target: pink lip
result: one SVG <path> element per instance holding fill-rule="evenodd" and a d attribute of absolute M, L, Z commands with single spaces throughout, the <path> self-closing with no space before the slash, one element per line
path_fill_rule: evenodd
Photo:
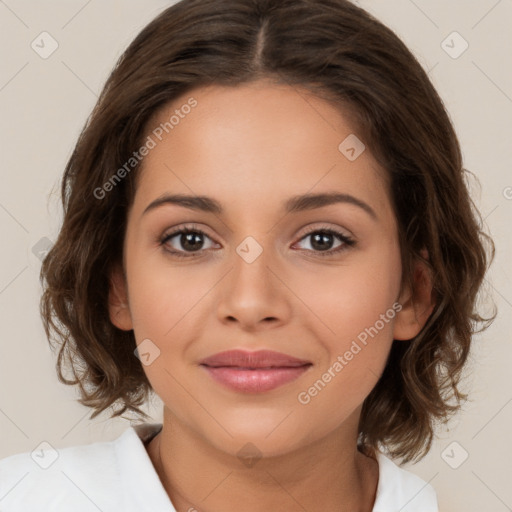
<path fill-rule="evenodd" d="M 234 390 L 253 393 L 269 391 L 296 379 L 311 366 L 311 362 L 273 351 L 263 350 L 252 352 L 237 350 L 232 350 L 219 353 L 205 359 L 199 364 L 218 382 Z"/>

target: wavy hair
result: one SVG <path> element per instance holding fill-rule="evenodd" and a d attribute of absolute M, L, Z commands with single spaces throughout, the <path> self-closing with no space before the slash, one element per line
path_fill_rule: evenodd
<path fill-rule="evenodd" d="M 134 351 L 136 347 L 133 331 L 121 331 L 111 323 L 108 310 L 109 285 L 112 268 L 122 262 L 127 213 L 133 201 L 140 164 L 99 200 L 96 193 L 141 145 L 148 121 L 165 105 L 197 87 L 212 85 L 231 87 L 261 79 L 309 90 L 349 113 L 359 133 L 389 178 L 391 200 L 397 221 L 403 270 L 402 286 L 413 286 L 412 271 L 415 261 L 424 261 L 432 275 L 436 306 L 418 336 L 408 341 L 394 340 L 384 372 L 364 402 L 359 424 L 359 448 L 370 454 L 381 446 L 404 462 L 425 456 L 430 448 L 437 420 L 447 421 L 468 396 L 459 389 L 473 334 L 487 328 L 497 315 L 485 319 L 477 312 L 476 301 L 495 249 L 492 239 L 483 230 L 481 217 L 468 192 L 459 143 L 446 109 L 423 67 L 395 33 L 364 10 L 346 0 L 182 0 L 163 11 L 140 32 L 117 61 L 65 167 L 61 188 L 63 222 L 57 240 L 42 263 L 40 278 L 43 285 L 40 310 L 49 344 L 59 350 L 56 366 L 60 382 L 80 387 L 80 403 L 94 409 L 91 419 L 112 406 L 112 418 L 129 410 L 148 418 L 140 408 L 153 390 Z M 74 378 L 65 378 L 63 370 L 70 367 Z"/>

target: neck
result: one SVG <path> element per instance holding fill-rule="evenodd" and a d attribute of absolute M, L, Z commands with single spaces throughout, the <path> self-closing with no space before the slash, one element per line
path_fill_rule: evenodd
<path fill-rule="evenodd" d="M 219 512 L 276 510 L 319 512 L 372 512 L 378 481 L 378 465 L 376 460 L 358 452 L 355 436 L 347 436 L 345 430 L 336 431 L 314 442 L 280 455 L 242 460 L 236 453 L 228 453 L 215 447 L 170 414 L 166 407 L 162 431 L 147 445 L 148 453 L 167 493 L 178 511 Z"/>

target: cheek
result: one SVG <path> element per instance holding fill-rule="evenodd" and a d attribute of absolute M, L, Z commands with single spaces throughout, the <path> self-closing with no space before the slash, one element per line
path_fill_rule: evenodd
<path fill-rule="evenodd" d="M 166 404 L 173 404 L 173 407 L 184 408 L 190 399 L 179 383 L 186 382 L 189 369 L 183 362 L 187 347 L 200 337 L 200 324 L 195 315 L 199 309 L 203 308 L 209 297 L 205 296 L 208 290 L 205 280 L 177 268 L 172 269 L 162 264 L 162 259 L 158 264 L 138 263 L 134 258 L 130 284 L 130 307 L 135 337 L 140 350 L 145 347 L 150 354 L 150 364 L 144 364 L 143 368 L 153 388 Z"/>
<path fill-rule="evenodd" d="M 301 388 L 295 399 L 303 410 L 303 415 L 313 418 L 324 417 L 325 421 L 320 428 L 325 433 L 343 423 L 350 413 L 360 406 L 376 385 L 384 369 L 393 340 L 393 325 L 399 305 L 393 303 L 393 293 L 375 293 L 374 283 L 363 285 L 359 279 L 360 289 L 352 294 L 344 294 L 338 299 L 337 306 L 328 310 L 324 310 L 323 321 L 333 331 L 318 337 L 327 356 Z"/>
<path fill-rule="evenodd" d="M 153 388 L 162 399 L 169 398 L 172 403 L 186 404 L 190 398 L 185 394 L 181 396 L 183 390 L 179 384 L 187 381 L 190 371 L 195 364 L 191 353 L 198 341 L 204 337 L 204 322 L 205 314 L 215 307 L 212 290 L 219 278 L 210 271 L 200 272 L 192 266 L 170 267 L 161 256 L 152 258 L 145 255 L 146 261 L 133 258 L 130 267 L 127 261 L 127 268 L 130 281 L 130 307 L 135 337 L 137 344 L 145 343 L 151 353 L 158 354 L 150 364 L 144 366 L 144 370 Z"/>
<path fill-rule="evenodd" d="M 139 340 L 138 332 L 143 337 L 153 337 L 164 343 L 168 339 L 174 337 L 176 332 L 182 328 L 193 314 L 195 309 L 215 283 L 214 276 L 210 276 L 205 272 L 199 272 L 191 266 L 172 265 L 166 261 L 165 256 L 159 253 L 160 249 L 156 249 L 151 253 L 142 254 L 132 253 L 131 260 L 127 260 L 127 269 L 129 284 L 130 306 L 136 339 Z"/>
<path fill-rule="evenodd" d="M 327 356 L 310 380 L 312 388 L 306 394 L 303 401 L 315 401 L 315 407 L 327 406 L 340 400 L 347 401 L 356 407 L 372 390 L 384 368 L 393 339 L 393 327 L 396 316 L 401 307 L 395 300 L 398 296 L 401 274 L 399 251 L 392 243 L 373 253 L 352 260 L 355 263 L 333 269 L 329 274 L 318 275 L 304 283 L 304 289 L 308 290 L 308 303 L 317 315 L 311 317 L 310 329 L 315 331 Z"/>
<path fill-rule="evenodd" d="M 301 289 L 307 290 L 307 307 L 316 314 L 319 324 L 323 323 L 323 331 L 331 334 L 330 339 L 344 343 L 349 339 L 354 339 L 377 324 L 377 329 L 384 337 L 389 336 L 392 331 L 393 322 L 396 312 L 393 308 L 399 292 L 401 276 L 401 269 L 399 249 L 392 242 L 366 252 L 353 253 L 344 265 L 334 266 L 314 275 L 304 273 Z"/>

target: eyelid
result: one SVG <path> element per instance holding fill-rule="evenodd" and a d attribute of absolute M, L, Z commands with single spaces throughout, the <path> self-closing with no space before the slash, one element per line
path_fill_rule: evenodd
<path fill-rule="evenodd" d="M 335 227 L 325 224 L 319 225 L 309 225 L 297 240 L 292 245 L 292 247 L 313 233 L 324 232 L 330 234 L 339 239 L 343 243 L 337 248 L 324 251 L 317 251 L 302 249 L 297 250 L 315 254 L 321 257 L 337 256 L 340 253 L 349 249 L 358 244 L 352 235 L 344 233 L 340 227 Z M 188 253 L 185 251 L 173 249 L 171 250 L 164 247 L 169 240 L 180 234 L 188 232 L 198 233 L 210 239 L 214 244 L 218 244 L 213 237 L 195 223 L 189 223 L 191 224 L 179 225 L 167 231 L 158 239 L 159 245 L 161 245 L 167 253 L 180 257 L 187 257 L 191 258 L 198 257 L 212 249 L 201 249 L 196 252 L 192 252 Z"/>
<path fill-rule="evenodd" d="M 194 223 L 189 223 L 191 224 L 186 224 L 177 226 L 164 231 L 163 235 L 159 236 L 158 239 L 159 242 L 164 243 L 175 236 L 184 232 L 192 232 L 201 234 L 207 237 L 215 243 L 219 243 L 207 232 L 207 230 Z"/>
<path fill-rule="evenodd" d="M 310 225 L 305 228 L 305 232 L 301 236 L 300 240 L 305 236 L 318 231 L 331 231 L 336 232 L 343 236 L 347 238 L 354 238 L 349 232 L 345 232 L 346 230 L 342 231 L 343 228 L 324 223 L 320 225 Z"/>
<path fill-rule="evenodd" d="M 214 238 L 206 230 L 195 223 L 186 223 L 164 231 L 164 234 L 159 237 L 160 240 L 168 238 L 183 231 L 196 231 L 205 235 L 212 239 Z M 347 238 L 353 239 L 353 235 L 349 232 L 340 232 L 341 228 L 332 226 L 324 223 L 320 225 L 308 225 L 297 240 L 298 241 L 310 234 L 319 231 L 332 231 L 337 232 Z"/>
<path fill-rule="evenodd" d="M 319 233 L 324 232 L 338 238 L 343 243 L 338 248 L 325 251 L 317 251 L 305 250 L 305 251 L 325 258 L 338 256 L 341 253 L 351 248 L 355 247 L 358 243 L 356 239 L 350 234 L 345 233 L 338 227 L 334 227 L 324 224 L 320 226 L 309 226 L 306 228 L 306 232 L 302 233 L 298 240 L 292 245 L 295 245 L 314 233 Z"/>

